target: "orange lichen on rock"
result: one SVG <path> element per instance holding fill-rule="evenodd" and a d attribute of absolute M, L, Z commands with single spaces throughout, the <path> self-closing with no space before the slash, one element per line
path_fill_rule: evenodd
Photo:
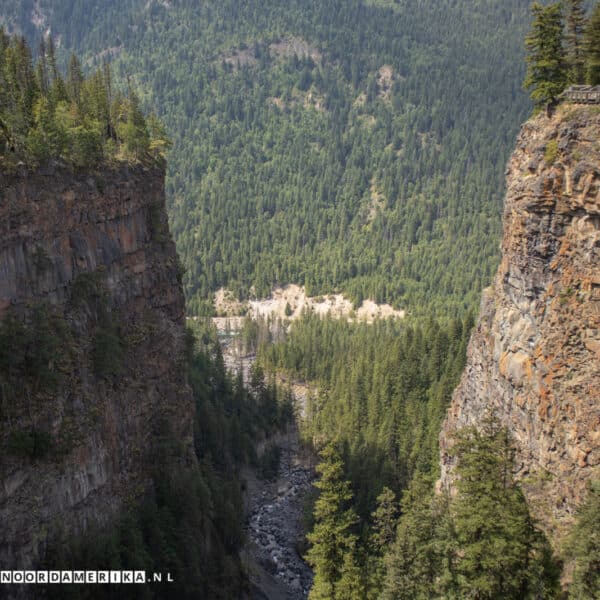
<path fill-rule="evenodd" d="M 501 262 L 490 293 L 483 295 L 480 319 L 469 344 L 466 369 L 454 396 L 441 432 L 442 485 L 452 486 L 453 466 L 449 452 L 454 431 L 464 426 L 476 424 L 493 408 L 510 430 L 515 441 L 525 492 L 530 500 L 545 498 L 541 505 L 548 508 L 537 515 L 554 542 L 562 536 L 584 494 L 588 479 L 600 477 L 600 174 L 600 114 L 586 107 L 567 113 L 560 107 L 553 119 L 540 114 L 524 124 L 508 166 Z M 544 149 L 550 140 L 556 140 L 558 152 L 552 166 L 544 162 Z M 547 473 L 543 485 L 531 479 L 531 473 Z"/>

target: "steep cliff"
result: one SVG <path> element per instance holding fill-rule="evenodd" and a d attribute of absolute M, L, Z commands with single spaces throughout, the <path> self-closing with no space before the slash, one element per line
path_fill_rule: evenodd
<path fill-rule="evenodd" d="M 143 494 L 150 484 L 152 468 L 162 447 L 157 443 L 167 430 L 181 443 L 176 453 L 181 462 L 194 463 L 192 398 L 182 363 L 184 352 L 184 303 L 175 248 L 169 234 L 164 205 L 164 172 L 143 167 L 106 166 L 92 173 L 78 174 L 56 163 L 50 167 L 10 176 L 0 174 L 0 516 L 0 565 L 5 568 L 27 568 L 42 559 L 48 546 L 81 534 L 91 526 L 109 524 L 122 507 Z"/>
<path fill-rule="evenodd" d="M 480 315 L 468 348 L 467 365 L 448 412 L 441 435 L 442 484 L 452 480 L 452 462 L 448 455 L 454 429 L 478 423 L 491 408 L 508 425 L 517 446 L 519 473 L 529 502 L 554 541 L 559 540 L 584 492 L 587 480 L 600 476 L 600 116 L 598 109 L 562 105 L 552 119 L 540 114 L 524 124 L 508 166 L 501 263 L 492 286 L 484 292 Z"/>

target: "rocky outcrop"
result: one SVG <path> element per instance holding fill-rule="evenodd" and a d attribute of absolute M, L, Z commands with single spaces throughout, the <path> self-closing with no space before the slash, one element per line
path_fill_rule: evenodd
<path fill-rule="evenodd" d="M 550 119 L 543 114 L 531 119 L 522 128 L 508 167 L 501 263 L 491 288 L 484 292 L 479 319 L 468 347 L 467 365 L 451 403 L 441 434 L 442 484 L 452 481 L 452 465 L 448 452 L 453 430 L 478 423 L 491 408 L 511 430 L 518 452 L 518 473 L 529 500 L 551 537 L 557 542 L 566 528 L 590 478 L 600 476 L 600 116 L 597 109 L 565 105 Z"/>
<path fill-rule="evenodd" d="M 35 343 L 43 343 L 44 326 L 52 322 L 51 334 L 61 331 L 61 346 L 53 351 L 57 354 L 36 367 L 48 375 L 48 385 L 41 386 L 27 363 L 31 356 L 46 356 L 31 347 L 11 365 L 2 365 L 0 424 L 0 567 L 24 569 L 39 563 L 50 544 L 82 534 L 91 527 L 110 523 L 120 509 L 142 495 L 151 483 L 152 466 L 160 449 L 156 441 L 167 430 L 180 442 L 179 461 L 193 463 L 192 426 L 193 414 L 192 399 L 182 364 L 184 353 L 184 305 L 177 255 L 169 234 L 164 205 L 164 172 L 143 167 L 107 166 L 93 173 L 77 174 L 57 164 L 38 171 L 9 176 L 0 174 L 0 318 L 5 323 L 24 323 Z M 11 377 L 11 369 L 24 377 L 19 387 Z M 15 347 L 19 347 L 20 328 L 16 327 Z M 11 337 L 4 326 L 5 341 Z"/>

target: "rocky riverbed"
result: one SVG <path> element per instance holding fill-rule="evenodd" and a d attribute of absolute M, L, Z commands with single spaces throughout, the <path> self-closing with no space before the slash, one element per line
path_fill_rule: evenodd
<path fill-rule="evenodd" d="M 307 598 L 312 582 L 312 571 L 300 556 L 299 550 L 304 538 L 303 514 L 307 497 L 311 490 L 314 477 L 313 458 L 309 451 L 303 451 L 299 443 L 297 427 L 293 423 L 284 434 L 277 434 L 264 441 L 257 450 L 259 456 L 268 445 L 276 444 L 281 452 L 277 476 L 273 481 L 259 479 L 254 471 L 248 469 L 244 474 L 245 485 L 245 508 L 247 541 L 242 552 L 242 558 L 250 578 L 252 600 L 302 600 Z M 232 322 L 215 319 L 226 367 L 231 371 L 243 373 L 244 382 L 248 382 L 250 369 L 255 360 L 254 353 L 242 351 L 239 335 L 241 321 Z M 293 389 L 297 415 L 303 415 L 308 387 L 288 380 L 279 382 Z"/>
<path fill-rule="evenodd" d="M 302 454 L 299 448 L 296 430 L 292 430 L 278 440 L 281 454 L 278 476 L 274 482 L 260 482 L 248 487 L 247 500 L 247 531 L 248 541 L 245 549 L 251 580 L 265 595 L 269 600 L 285 599 L 296 600 L 307 598 L 312 581 L 312 571 L 300 556 L 298 549 L 303 539 L 303 514 L 306 498 L 311 488 L 314 475 L 310 459 Z"/>

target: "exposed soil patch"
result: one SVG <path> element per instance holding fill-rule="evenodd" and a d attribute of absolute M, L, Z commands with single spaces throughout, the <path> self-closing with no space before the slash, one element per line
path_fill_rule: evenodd
<path fill-rule="evenodd" d="M 371 181 L 370 192 L 370 199 L 366 221 L 369 223 L 373 221 L 376 217 L 378 213 L 384 209 L 386 202 L 384 194 L 382 193 L 374 179 Z"/>
<path fill-rule="evenodd" d="M 377 83 L 378 87 L 378 93 L 383 99 L 388 100 L 390 97 L 394 80 L 394 75 L 393 68 L 389 65 L 383 65 L 378 71 Z"/>
<path fill-rule="evenodd" d="M 254 318 L 293 320 L 300 318 L 305 311 L 312 311 L 316 314 L 323 316 L 331 316 L 335 318 L 345 318 L 350 321 L 358 320 L 370 323 L 379 318 L 405 318 L 405 311 L 394 309 L 390 304 L 378 304 L 371 300 L 366 299 L 359 308 L 354 310 L 352 303 L 341 294 L 331 294 L 314 297 L 307 297 L 304 288 L 294 284 L 281 288 L 276 288 L 272 293 L 270 298 L 249 301 L 243 304 L 236 300 L 229 302 L 227 298 L 233 298 L 232 293 L 222 289 L 215 294 L 215 307 L 218 315 L 222 317 L 247 314 Z"/>
<path fill-rule="evenodd" d="M 275 43 L 270 44 L 269 49 L 273 54 L 287 58 L 295 55 L 301 58 L 310 57 L 315 63 L 320 64 L 322 60 L 322 55 L 320 51 L 305 40 L 298 37 L 291 37 L 289 38 L 285 38 Z"/>
<path fill-rule="evenodd" d="M 321 64 L 323 59 L 322 54 L 318 49 L 302 38 L 296 37 L 288 37 L 269 44 L 268 49 L 271 56 L 284 59 L 296 56 L 301 59 L 309 57 L 317 64 Z M 228 54 L 221 56 L 218 60 L 223 61 L 235 67 L 240 66 L 255 66 L 259 62 L 254 45 L 248 45 L 241 48 L 231 50 Z"/>

